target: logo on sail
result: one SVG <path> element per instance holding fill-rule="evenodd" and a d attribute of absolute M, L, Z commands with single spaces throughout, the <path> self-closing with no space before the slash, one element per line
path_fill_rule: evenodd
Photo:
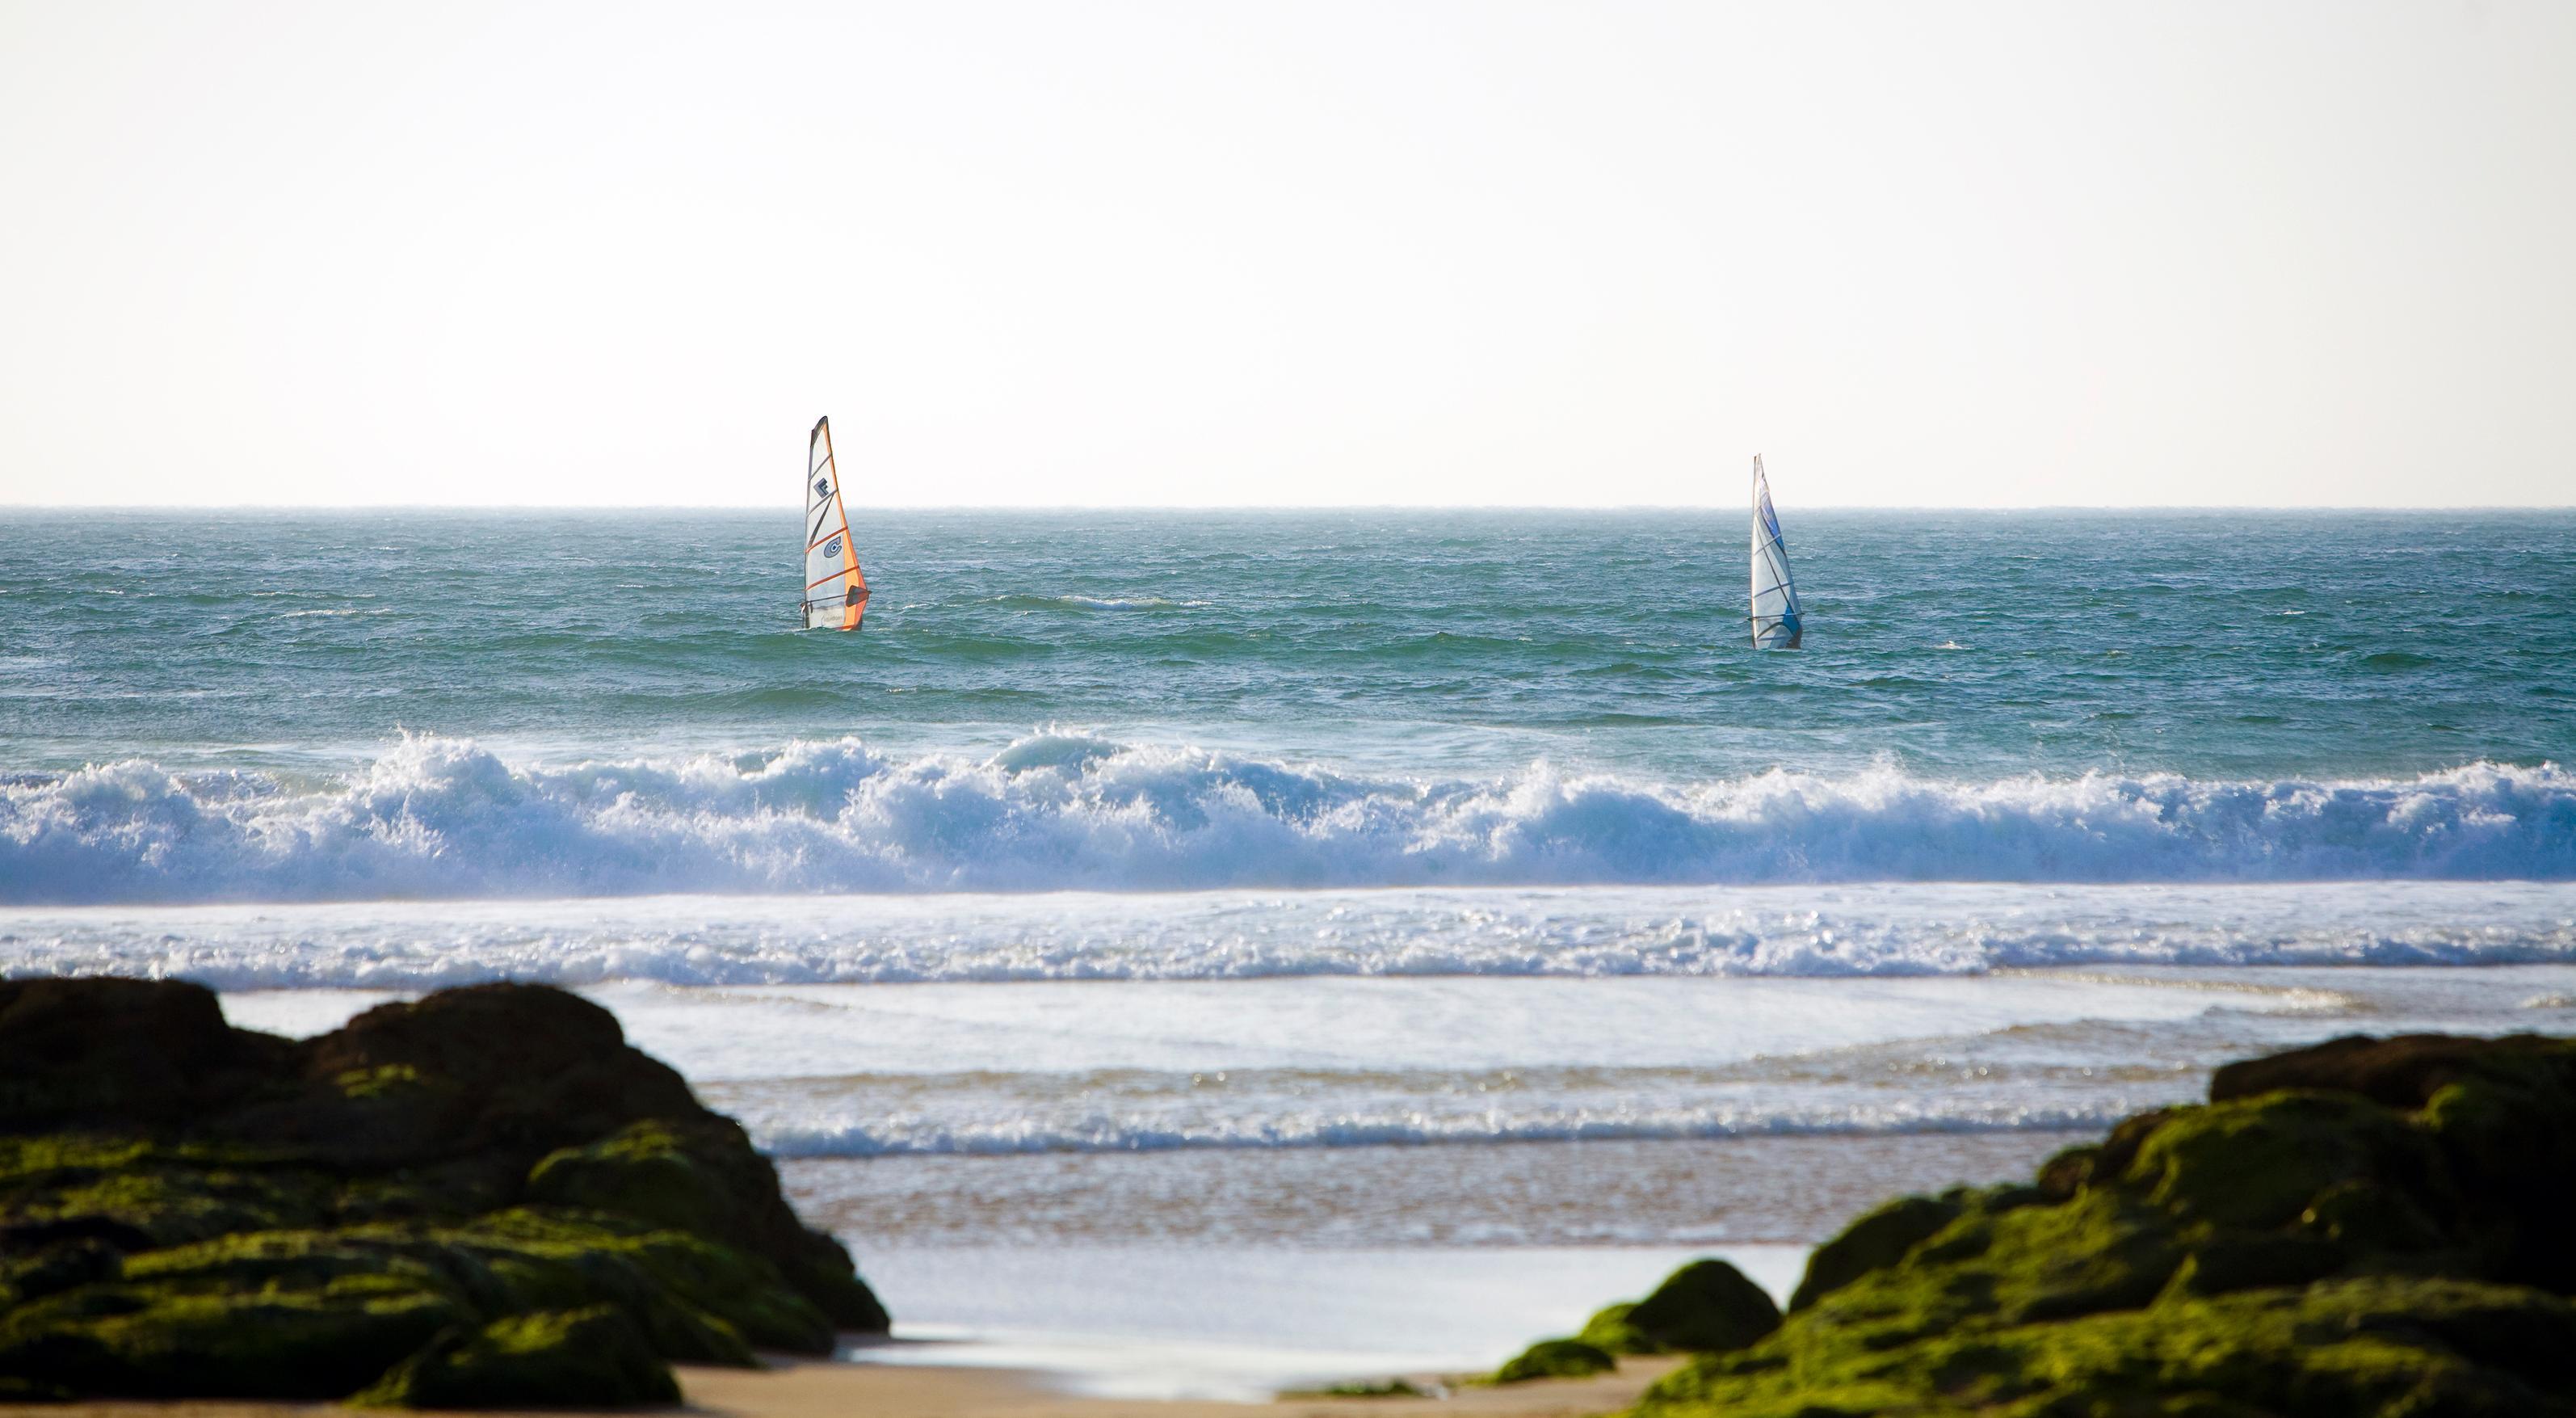
<path fill-rule="evenodd" d="M 826 543 L 823 549 L 823 556 L 828 560 L 837 560 L 840 554 L 841 540 L 837 535 Z"/>
<path fill-rule="evenodd" d="M 816 479 L 813 485 L 816 495 L 820 498 L 830 498 L 832 491 L 828 475 Z"/>

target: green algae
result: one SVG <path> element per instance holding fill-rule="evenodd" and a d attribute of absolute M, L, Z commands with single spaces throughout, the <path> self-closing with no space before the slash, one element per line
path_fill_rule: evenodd
<path fill-rule="evenodd" d="M 1639 1418 L 1846 1414 L 2173 1415 L 2561 1415 L 2576 1410 L 2576 1236 L 2571 1236 L 2570 1177 L 2576 1177 L 2576 1044 L 2531 1038 L 2486 1041 L 2425 1038 L 2345 1041 L 2222 1070 L 2210 1104 L 2141 1115 L 2042 1166 L 2036 1183 L 1900 1199 L 1864 1216 L 1816 1252 L 1781 1327 L 1739 1351 L 1702 1355 L 1648 1391 Z M 1635 1325 L 1635 1310 L 1612 1307 L 1586 1332 L 1607 1339 Z"/>
<path fill-rule="evenodd" d="M 419 1069 L 409 1064 L 397 1063 L 343 1070 L 331 1080 L 343 1097 L 355 1100 L 389 1099 L 436 1086 Z"/>
<path fill-rule="evenodd" d="M 1792 1324 L 1776 1339 L 1741 1353 L 1705 1359 L 1658 1382 L 1636 1408 L 1640 1415 L 1723 1413 L 1748 1417 L 1825 1412 L 1909 1414 L 2098 1412 L 2387 1413 L 2406 1411 L 2564 1413 L 2576 1328 L 2576 1305 L 2526 1289 L 2441 1279 L 2373 1277 L 2297 1289 L 2266 1290 L 2020 1326 L 1965 1326 L 1897 1346 L 1877 1347 L 1826 1326 Z"/>
<path fill-rule="evenodd" d="M 1338 1383 L 1315 1389 L 1286 1391 L 1278 1396 L 1284 1399 L 1349 1398 L 1426 1398 L 1442 1396 L 1404 1378 L 1383 1380 L 1367 1380 Z"/>
<path fill-rule="evenodd" d="M 762 1335 L 811 1332 L 811 1321 L 867 1331 L 884 1331 L 889 1321 L 883 1309 L 852 1273 L 846 1253 L 827 1238 L 802 1231 L 778 1201 L 776 1173 L 728 1120 L 691 1125 L 653 1118 L 590 1145 L 558 1150 L 540 1160 L 527 1177 L 526 1196 L 535 1201 L 648 1220 L 668 1229 L 713 1237 L 770 1255 L 778 1276 L 805 1304 L 782 1309 L 750 1327 Z"/>
<path fill-rule="evenodd" d="M 494 1321 L 472 1332 L 450 1331 L 407 1359 L 350 1401 L 360 1406 L 466 1409 L 524 1405 L 591 1408 L 674 1404 L 681 1398 L 676 1381 L 645 1335 L 624 1312 L 608 1305 L 584 1309 L 523 1314 Z"/>
<path fill-rule="evenodd" d="M 1664 1352 L 1658 1340 L 1630 1323 L 1630 1317 L 1637 1308 L 1637 1302 L 1618 1302 L 1595 1312 L 1573 1338 L 1614 1355 L 1626 1354 L 1641 1355 Z"/>
<path fill-rule="evenodd" d="M 1678 1352 L 1714 1352 L 1744 1347 L 1777 1327 L 1782 1317 L 1771 1297 L 1725 1261 L 1709 1258 L 1689 1262 L 1672 1273 L 1641 1301 L 1615 1304 L 1596 1312 L 1574 1338 L 1612 1354 L 1651 1355 Z"/>
<path fill-rule="evenodd" d="M 1655 1344 L 1659 1351 L 1716 1352 L 1742 1348 L 1777 1328 L 1782 1316 L 1775 1302 L 1732 1265 L 1722 1260 L 1702 1259 L 1680 1267 L 1623 1317 L 1625 1327 Z"/>
<path fill-rule="evenodd" d="M 89 1396 L 347 1399 L 382 1405 L 496 1406 L 666 1403 L 675 1399 L 668 1362 L 755 1365 L 755 1348 L 828 1354 L 840 1327 L 883 1331 L 887 1320 L 837 1242 L 802 1227 L 740 1127 L 699 1107 L 675 1073 L 624 1046 L 611 1015 L 558 990 L 483 986 L 369 1012 L 343 1031 L 301 1044 L 231 1031 L 196 986 L 126 981 L 0 982 L 0 1061 L 18 1066 L 0 1085 L 0 1394 L 29 1400 Z"/>
<path fill-rule="evenodd" d="M 1680 1266 L 1643 1300 L 1613 1304 L 1593 1314 L 1575 1338 L 1541 1340 L 1497 1370 L 1489 1382 L 1506 1383 L 1595 1372 L 1609 1364 L 1593 1365 L 1592 1355 L 1615 1363 L 1615 1356 L 1734 1350 L 1752 1343 L 1778 1328 L 1782 1317 L 1771 1297 L 1724 1260 L 1705 1258 Z"/>
<path fill-rule="evenodd" d="M 470 1313 L 435 1288 L 408 1286 L 389 1276 L 367 1276 L 314 1287 L 222 1290 L 116 1282 L 83 1286 L 16 1307 L 0 1319 L 0 1373 L 76 1392 L 159 1398 L 197 1396 L 332 1399 L 352 1393 Z"/>
<path fill-rule="evenodd" d="M 1613 1355 L 1593 1345 L 1572 1339 L 1553 1339 L 1536 1343 L 1497 1369 L 1489 1381 L 1495 1384 L 1511 1384 L 1541 1379 L 1581 1377 L 1614 1369 L 1617 1361 Z"/>
<path fill-rule="evenodd" d="M 1897 1264 L 1910 1249 L 1948 1225 L 1959 1214 L 1957 1203 L 1929 1197 L 1912 1196 L 1895 1199 L 1860 1218 L 1813 1253 L 1802 1281 L 1792 1294 L 1790 1311 L 1804 1310 L 1829 1293 L 1870 1272 Z"/>

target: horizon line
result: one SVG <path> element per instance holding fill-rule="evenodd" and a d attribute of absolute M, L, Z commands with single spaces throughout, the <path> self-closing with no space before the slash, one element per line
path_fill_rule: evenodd
<path fill-rule="evenodd" d="M 0 517 L 12 513 L 473 513 L 760 512 L 795 511 L 794 504 L 762 503 L 264 503 L 0 503 Z M 1199 504 L 1188 503 L 906 504 L 873 505 L 870 511 L 896 513 L 1240 512 L 1244 513 L 1413 512 L 1744 512 L 1739 503 L 1638 503 L 1612 504 L 1493 503 Z M 2215 504 L 2211 503 L 1859 504 L 1789 504 L 1803 512 L 1929 512 L 1960 513 L 2085 512 L 2387 513 L 2576 512 L 2576 501 L 2550 504 Z"/>

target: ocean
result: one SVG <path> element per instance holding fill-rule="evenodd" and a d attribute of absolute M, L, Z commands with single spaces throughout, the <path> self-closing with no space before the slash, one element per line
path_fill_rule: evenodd
<path fill-rule="evenodd" d="M 2576 1031 L 2576 543 L 2576 513 L 1819 512 L 1781 509 L 1809 626 L 1799 653 L 1750 652 L 1741 511 L 915 512 L 864 515 L 857 537 L 875 592 L 864 633 L 799 632 L 795 513 L 11 513 L 0 524 L 0 971 L 178 975 L 214 986 L 237 1022 L 307 1033 L 400 994 L 503 976 L 581 988 L 754 1132 L 807 1212 L 847 1238 L 921 1353 L 1084 1369 L 1113 1391 L 1234 1393 L 1362 1371 L 1487 1364 L 1694 1253 L 1734 1254 L 1765 1284 L 1793 1283 L 1799 1251 L 1888 1193 L 2011 1175 L 2130 1111 L 2193 1097 L 2223 1059 L 2361 1030 Z"/>

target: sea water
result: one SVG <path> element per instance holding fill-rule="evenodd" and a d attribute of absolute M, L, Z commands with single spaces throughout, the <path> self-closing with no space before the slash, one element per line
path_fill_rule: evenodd
<path fill-rule="evenodd" d="M 1744 518 L 1709 512 L 901 513 L 861 518 L 874 599 L 861 635 L 797 632 L 793 514 L 13 514 L 0 525 L 0 968 L 17 975 L 112 970 L 204 980 L 245 1025 L 312 1033 L 374 1002 L 473 979 L 543 979 L 587 990 L 777 1156 L 799 1205 L 848 1239 L 904 1326 L 948 1357 L 1043 1357 L 1127 1392 L 1223 1392 L 1345 1372 L 1486 1364 L 1694 1252 L 1730 1253 L 1775 1288 L 1794 1279 L 1796 1252 L 1887 1192 L 2009 1175 L 2128 1111 L 2196 1096 L 2218 1061 L 2362 1029 L 2576 1030 L 2576 627 L 2576 514 L 1804 513 L 1782 510 L 1809 620 L 1802 652 L 1746 649 Z"/>

